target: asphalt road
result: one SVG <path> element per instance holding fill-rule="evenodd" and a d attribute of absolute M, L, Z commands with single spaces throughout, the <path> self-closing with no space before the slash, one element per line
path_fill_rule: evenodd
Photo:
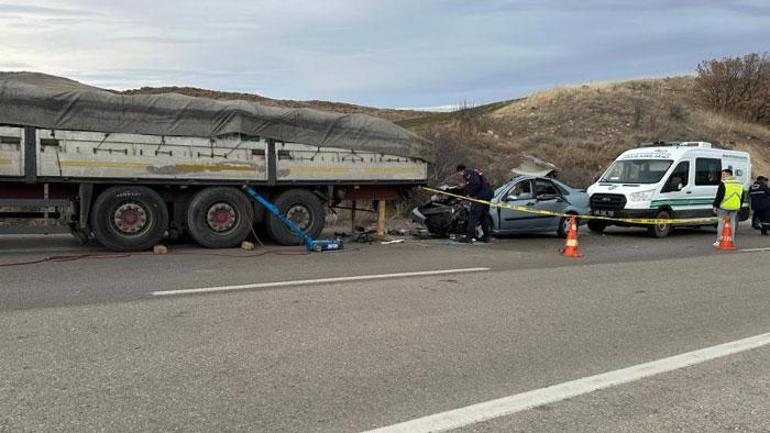
<path fill-rule="evenodd" d="M 386 426 L 770 332 L 770 266 L 757 266 L 770 260 L 770 241 L 747 229 L 738 233 L 739 252 L 716 252 L 711 245 L 715 234 L 693 231 L 658 240 L 622 229 L 603 236 L 581 234 L 580 246 L 586 257 L 571 260 L 557 255 L 562 241 L 546 235 L 502 239 L 490 245 L 459 245 L 440 240 L 411 240 L 395 245 L 349 245 L 345 252 L 308 255 L 281 255 L 296 249 L 271 247 L 272 254 L 246 258 L 241 250 L 213 251 L 176 245 L 168 256 L 134 255 L 0 268 L 0 431 L 361 431 Z M 770 399 L 770 346 L 765 346 L 463 427 L 459 431 L 698 431 L 770 431 L 767 404 Z M 318 283 L 194 295 L 154 296 L 151 292 L 283 281 L 464 268 L 489 267 L 488 271 L 362 281 Z M 98 248 L 83 247 L 66 237 L 0 238 L 0 263 L 15 263 L 52 255 L 99 254 Z"/>

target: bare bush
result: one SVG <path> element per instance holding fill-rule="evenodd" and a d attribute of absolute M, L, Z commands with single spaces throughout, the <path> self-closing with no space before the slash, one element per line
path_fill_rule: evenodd
<path fill-rule="evenodd" d="M 432 162 L 430 166 L 429 179 L 433 182 L 441 182 L 455 173 L 457 164 L 463 163 L 469 166 L 478 166 L 484 159 L 482 153 L 472 147 L 466 138 L 469 134 L 465 131 L 453 129 L 430 128 L 423 131 L 422 134 L 430 139 L 433 143 L 434 154 Z"/>
<path fill-rule="evenodd" d="M 770 59 L 767 54 L 752 53 L 741 57 L 705 60 L 697 67 L 696 90 L 701 99 L 709 108 L 718 112 L 730 113 L 749 121 L 770 124 Z"/>

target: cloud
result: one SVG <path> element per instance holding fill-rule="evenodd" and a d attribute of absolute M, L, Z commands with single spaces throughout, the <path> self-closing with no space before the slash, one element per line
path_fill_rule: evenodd
<path fill-rule="evenodd" d="M 322 2 L 306 0 L 219 1 L 211 0 L 133 0 L 77 0 L 50 2 L 31 0 L 27 3 L 0 3 L 0 15 L 8 15 L 0 29 L 0 59 L 68 75 L 99 86 L 126 88 L 147 85 L 186 85 L 236 91 L 251 91 L 272 97 L 292 99 L 328 99 L 383 106 L 449 106 L 466 99 L 478 103 L 516 97 L 533 90 L 561 84 L 690 73 L 702 59 L 765 50 L 761 43 L 770 39 L 770 3 L 763 0 L 660 0 L 640 1 L 493 0 L 477 1 L 455 0 L 326 0 Z"/>
<path fill-rule="evenodd" d="M 8 61 L 4 61 L 0 60 L 0 70 L 14 70 L 33 69 L 36 67 L 31 64 L 18 62 Z"/>
<path fill-rule="evenodd" d="M 43 16 L 48 17 L 52 16 L 57 17 L 77 17 L 97 15 L 99 14 L 97 12 L 90 10 L 64 8 L 43 6 L 29 4 L 9 3 L 0 3 L 0 15 L 24 15 Z"/>
<path fill-rule="evenodd" d="M 113 42 L 121 42 L 153 44 L 193 44 L 202 42 L 205 39 L 195 38 L 169 37 L 165 36 L 151 36 L 127 36 L 107 38 Z"/>

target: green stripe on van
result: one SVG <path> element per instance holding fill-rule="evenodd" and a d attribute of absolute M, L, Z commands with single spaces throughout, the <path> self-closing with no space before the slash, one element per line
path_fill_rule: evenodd
<path fill-rule="evenodd" d="M 668 205 L 669 206 L 687 206 L 710 205 L 713 203 L 714 198 L 704 197 L 699 198 L 673 199 L 654 200 L 650 203 L 652 208 L 657 208 Z"/>

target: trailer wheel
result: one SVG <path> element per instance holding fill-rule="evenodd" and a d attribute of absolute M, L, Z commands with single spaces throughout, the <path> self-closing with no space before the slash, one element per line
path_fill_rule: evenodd
<path fill-rule="evenodd" d="M 301 189 L 292 189 L 279 194 L 273 203 L 286 216 L 297 224 L 301 229 L 314 238 L 320 234 L 324 226 L 325 216 L 322 204 L 319 198 L 309 190 Z M 304 244 L 304 240 L 292 232 L 286 225 L 270 213 L 266 221 L 267 234 L 276 242 L 283 245 L 299 245 Z"/>
<path fill-rule="evenodd" d="M 253 206 L 244 193 L 237 189 L 229 187 L 210 187 L 200 191 L 191 199 L 187 212 L 187 227 L 192 238 L 199 244 L 208 248 L 228 248 L 238 245 L 247 238 L 250 232 L 254 216 Z"/>
<path fill-rule="evenodd" d="M 91 224 L 96 240 L 109 249 L 115 251 L 140 251 L 149 249 L 161 241 L 168 226 L 168 210 L 165 203 L 158 193 L 149 188 L 141 186 L 117 186 L 108 189 L 101 193 L 94 203 L 91 212 Z"/>

